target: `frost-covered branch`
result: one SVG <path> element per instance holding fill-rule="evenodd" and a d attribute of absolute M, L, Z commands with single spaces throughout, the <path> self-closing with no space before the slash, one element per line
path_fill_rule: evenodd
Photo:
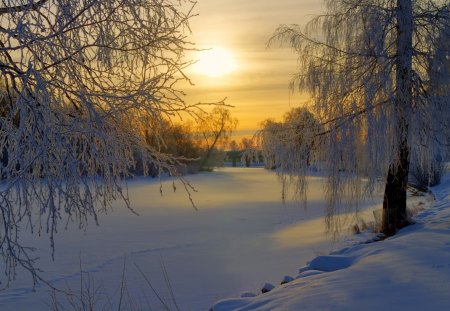
<path fill-rule="evenodd" d="M 331 232 L 336 232 L 340 229 L 335 216 L 352 208 L 362 195 L 372 193 L 378 182 L 403 171 L 407 174 L 409 161 L 417 162 L 431 170 L 432 159 L 446 159 L 450 153 L 446 143 L 449 138 L 450 107 L 448 99 L 449 59 L 448 43 L 450 18 L 448 1 L 372 0 L 358 0 L 332 1 L 325 1 L 327 12 L 315 18 L 304 28 L 296 26 L 280 26 L 271 41 L 286 43 L 298 54 L 299 72 L 291 84 L 292 88 L 297 88 L 310 94 L 312 98 L 311 109 L 323 126 L 323 130 L 315 136 L 321 149 L 316 151 L 318 166 L 327 173 L 328 227 Z M 298 184 L 304 194 L 304 180 L 306 162 L 298 160 L 300 150 L 289 149 L 289 154 L 284 154 L 282 162 L 297 161 L 296 165 L 289 163 L 283 170 L 283 176 L 289 185 Z M 289 134 L 279 145 L 291 141 L 295 134 Z M 406 190 L 403 179 L 399 192 Z M 401 226 L 400 220 L 393 226 Z M 398 213 L 397 219 L 404 217 Z"/>
<path fill-rule="evenodd" d="M 16 5 L 17 1 L 3 1 L 3 7 L 0 8 L 0 15 L 3 14 L 17 13 L 31 10 L 35 10 L 39 9 L 39 7 L 46 3 L 49 0 L 40 0 L 35 2 L 31 0 L 28 3 Z"/>
<path fill-rule="evenodd" d="M 90 222 L 98 223 L 100 214 L 106 213 L 112 200 L 121 199 L 130 207 L 124 178 L 130 176 L 137 159 L 142 159 L 145 168 L 156 167 L 158 171 L 177 174 L 176 169 L 182 159 L 163 153 L 160 146 L 147 144 L 144 133 L 149 123 L 157 124 L 184 113 L 196 113 L 197 106 L 184 102 L 184 94 L 178 87 L 179 81 L 188 80 L 183 70 L 192 63 L 184 58 L 185 52 L 193 47 L 188 38 L 192 9 L 183 9 L 182 3 L 192 1 L 152 0 L 82 0 L 14 1 L 2 1 L 0 20 L 0 149 L 1 160 L 0 173 L 2 181 L 0 192 L 0 255 L 5 263 L 3 285 L 12 280 L 17 267 L 35 272 L 29 249 L 19 243 L 20 231 L 28 228 L 35 233 L 49 235 L 52 247 L 57 229 L 74 223 L 83 230 Z M 154 131 L 153 135 L 162 141 L 162 132 Z"/>

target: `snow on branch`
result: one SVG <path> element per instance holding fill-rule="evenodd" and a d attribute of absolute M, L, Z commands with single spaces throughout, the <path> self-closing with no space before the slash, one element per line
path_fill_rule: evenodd
<path fill-rule="evenodd" d="M 436 159 L 448 159 L 449 124 L 450 110 L 448 89 L 450 69 L 449 42 L 450 17 L 448 1 L 413 1 L 411 5 L 412 14 L 408 13 L 410 1 L 395 1 L 357 0 L 335 1 L 325 1 L 326 12 L 312 19 L 304 28 L 295 25 L 278 27 L 268 45 L 278 42 L 289 45 L 298 55 L 298 71 L 291 83 L 291 89 L 310 93 L 312 104 L 308 107 L 323 127 L 315 136 L 315 164 L 327 174 L 326 193 L 329 205 L 328 222 L 330 232 L 337 232 L 339 228 L 334 216 L 357 207 L 357 201 L 363 194 L 370 195 L 380 180 L 385 180 L 389 168 L 399 167 L 398 147 L 407 141 L 407 148 L 411 161 L 430 170 L 437 165 L 428 165 Z M 297 184 L 296 189 L 305 194 L 305 176 L 309 164 L 301 159 L 307 150 L 291 148 L 297 134 L 288 131 L 275 123 L 271 123 L 269 133 L 276 133 L 276 143 L 265 145 L 266 153 L 278 154 L 280 161 L 276 166 L 282 168 L 283 186 Z M 410 42 L 399 35 L 398 27 L 412 32 Z M 410 63 L 411 71 L 399 72 L 400 65 Z M 406 90 L 411 90 L 411 96 L 402 95 Z"/>
<path fill-rule="evenodd" d="M 83 230 L 90 222 L 99 223 L 99 215 L 107 212 L 113 199 L 122 199 L 126 206 L 130 207 L 124 180 L 136 170 L 136 162 L 142 163 L 144 170 L 160 173 L 169 172 L 177 176 L 177 168 L 184 161 L 162 151 L 162 134 L 154 124 L 160 124 L 168 119 L 186 114 L 195 114 L 199 106 L 185 102 L 184 93 L 179 87 L 181 81 L 190 82 L 183 70 L 193 62 L 185 59 L 185 52 L 193 47 L 188 38 L 190 32 L 189 21 L 192 16 L 193 1 L 91 0 L 62 0 L 58 1 L 3 1 L 0 16 L 0 174 L 3 183 L 0 192 L 0 255 L 6 263 L 2 281 L 5 287 L 13 278 L 17 266 L 35 273 L 31 252 L 19 243 L 20 230 L 26 225 L 33 233 L 48 233 L 53 248 L 55 234 L 58 227 L 74 223 Z M 149 128 L 156 129 L 152 135 L 157 138 L 154 144 L 147 144 L 145 134 Z"/>
<path fill-rule="evenodd" d="M 4 0 L 3 2 L 4 6 L 0 8 L 0 15 L 5 14 L 22 12 L 32 10 L 37 10 L 40 6 L 45 4 L 48 0 L 42 0 L 35 2 L 31 0 L 29 2 L 21 5 L 14 5 L 11 3 L 9 3 L 13 1 L 8 1 L 6 4 Z"/>

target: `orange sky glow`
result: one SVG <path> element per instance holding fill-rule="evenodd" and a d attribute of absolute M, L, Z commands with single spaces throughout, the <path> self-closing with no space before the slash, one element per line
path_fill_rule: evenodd
<path fill-rule="evenodd" d="M 235 138 L 252 135 L 258 129 L 261 122 L 269 118 L 279 120 L 291 108 L 306 104 L 308 95 L 296 92 L 292 93 L 289 89 L 289 81 L 296 71 L 297 57 L 289 48 L 282 48 L 277 46 L 267 47 L 267 42 L 279 24 L 305 24 L 312 16 L 321 12 L 322 1 L 314 0 L 265 0 L 253 1 L 231 0 L 199 0 L 193 11 L 198 15 L 191 20 L 192 40 L 198 49 L 224 50 L 233 57 L 231 62 L 227 56 L 211 56 L 212 60 L 203 60 L 204 56 L 199 54 L 189 55 L 203 63 L 205 68 L 212 68 L 213 72 L 206 72 L 197 66 L 191 66 L 186 72 L 196 86 L 186 88 L 187 102 L 213 102 L 227 98 L 226 103 L 233 106 L 232 115 L 240 121 L 235 133 Z M 224 73 L 228 67 L 233 69 Z M 217 59 L 218 65 L 213 60 Z"/>

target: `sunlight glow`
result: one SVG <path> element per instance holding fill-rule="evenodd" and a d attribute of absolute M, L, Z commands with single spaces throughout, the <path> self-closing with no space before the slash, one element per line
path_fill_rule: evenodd
<path fill-rule="evenodd" d="M 219 47 L 214 48 L 210 49 L 199 52 L 198 61 L 194 66 L 194 70 L 199 74 L 208 76 L 209 77 L 219 77 L 230 73 L 236 70 L 237 66 L 233 56 L 231 52 L 223 48 Z"/>

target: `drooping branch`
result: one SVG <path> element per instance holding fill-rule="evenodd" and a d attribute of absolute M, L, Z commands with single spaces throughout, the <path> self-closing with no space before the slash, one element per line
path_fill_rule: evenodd
<path fill-rule="evenodd" d="M 25 227 L 34 232 L 48 234 L 51 247 L 54 247 L 54 234 L 59 226 L 75 223 L 80 228 L 85 228 L 91 220 L 98 224 L 100 214 L 108 210 L 113 200 L 121 199 L 131 211 L 127 195 L 125 178 L 133 173 L 137 162 L 143 163 L 142 174 L 154 167 L 158 173 L 167 172 L 177 176 L 177 168 L 187 159 L 164 152 L 159 148 L 146 142 L 144 132 L 149 123 L 157 124 L 181 114 L 195 114 L 201 105 L 186 103 L 183 90 L 179 88 L 180 82 L 188 79 L 183 70 L 193 62 L 185 59 L 185 52 L 193 47 L 188 38 L 191 7 L 184 9 L 180 1 L 163 0 L 155 1 L 127 0 L 80 0 L 36 1 L 3 1 L 0 10 L 0 73 L 0 176 L 4 185 L 0 192 L 0 256 L 6 265 L 1 265 L 6 278 L 2 285 L 6 287 L 19 266 L 36 276 L 35 264 L 29 250 L 20 245 L 20 233 Z M 161 127 L 155 126 L 152 134 L 160 144 L 164 139 Z M 191 189 L 184 180 L 184 189 Z M 193 6 L 194 2 L 185 0 Z"/>
<path fill-rule="evenodd" d="M 21 5 L 14 6 L 8 7 L 4 7 L 0 8 L 0 15 L 13 13 L 17 13 L 27 11 L 33 11 L 37 10 L 49 0 L 40 0 L 36 2 L 31 1 L 28 3 Z"/>
<path fill-rule="evenodd" d="M 450 114 L 446 89 L 449 75 L 443 72 L 433 72 L 433 68 L 449 68 L 448 48 L 441 44 L 448 41 L 450 16 L 448 1 L 372 0 L 325 0 L 326 13 L 314 18 L 303 28 L 296 26 L 279 26 L 269 44 L 280 42 L 289 45 L 298 55 L 298 71 L 291 83 L 291 88 L 310 93 L 312 102 L 309 107 L 322 124 L 323 128 L 315 134 L 317 153 L 317 166 L 327 174 L 326 193 L 328 204 L 328 229 L 335 234 L 342 225 L 336 219 L 339 213 L 357 210 L 357 200 L 364 194 L 371 194 L 378 182 L 390 175 L 390 181 L 398 179 L 390 168 L 403 167 L 401 189 L 406 189 L 404 181 L 408 157 L 424 163 L 448 157 L 449 153 L 447 146 L 450 136 L 446 123 Z M 298 153 L 306 150 L 285 147 L 296 133 L 276 123 L 270 123 L 271 133 L 278 132 L 269 147 L 269 153 L 282 155 L 282 187 L 295 186 L 296 190 L 304 191 L 306 164 Z M 396 203 L 400 210 L 406 205 Z M 402 27 L 402 34 L 397 31 Z M 407 39 L 401 35 L 408 34 Z M 411 68 L 406 71 L 400 68 Z"/>

